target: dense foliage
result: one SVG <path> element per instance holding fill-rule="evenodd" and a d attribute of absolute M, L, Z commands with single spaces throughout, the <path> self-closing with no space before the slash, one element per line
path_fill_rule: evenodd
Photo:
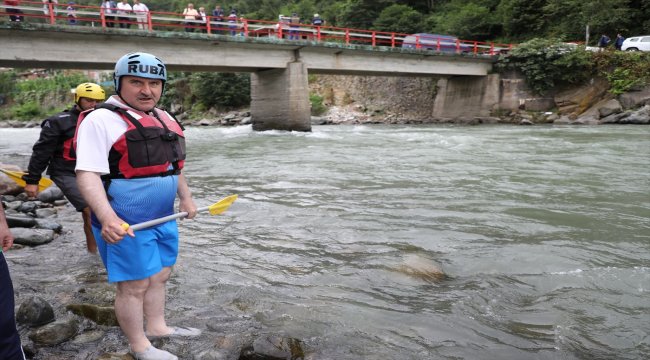
<path fill-rule="evenodd" d="M 539 39 L 534 39 L 518 46 L 506 56 L 502 56 L 496 67 L 503 70 L 517 70 L 525 76 L 527 85 L 537 93 L 542 94 L 549 90 L 565 84 L 579 83 L 587 79 L 592 73 L 592 53 L 574 45 L 551 40 Z"/>
<path fill-rule="evenodd" d="M 288 15 L 295 12 L 306 22 L 310 21 L 313 14 L 318 12 L 326 21 L 326 25 L 407 33 L 424 32 L 450 34 L 471 40 L 497 40 L 503 42 L 519 42 L 535 37 L 560 38 L 566 41 L 585 41 L 587 26 L 590 33 L 590 43 L 594 44 L 603 32 L 613 38 L 618 33 L 628 36 L 648 34 L 650 27 L 650 0 L 601 0 L 595 1 L 573 0 L 361 0 L 227 0 L 220 1 L 189 0 L 144 0 L 152 11 L 180 12 L 192 1 L 196 8 L 203 6 L 209 12 L 219 3 L 225 10 L 236 9 L 240 15 L 250 19 L 276 20 L 280 14 Z M 99 6 L 100 0 L 76 0 L 77 4 Z"/>

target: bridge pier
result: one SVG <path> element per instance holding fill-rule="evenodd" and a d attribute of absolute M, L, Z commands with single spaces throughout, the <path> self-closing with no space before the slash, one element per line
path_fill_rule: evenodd
<path fill-rule="evenodd" d="M 311 114 L 310 107 L 307 68 L 303 62 L 289 62 L 286 69 L 276 69 L 264 70 L 251 73 L 251 114 L 253 129 L 257 131 L 274 130 L 299 131 L 311 131 Z"/>
<path fill-rule="evenodd" d="M 489 116 L 492 109 L 499 105 L 500 97 L 500 76 L 497 74 L 489 74 L 485 76 L 462 76 L 446 77 L 439 80 L 437 84 L 437 92 L 433 109 L 433 117 L 440 118 L 450 118 L 484 116 Z"/>

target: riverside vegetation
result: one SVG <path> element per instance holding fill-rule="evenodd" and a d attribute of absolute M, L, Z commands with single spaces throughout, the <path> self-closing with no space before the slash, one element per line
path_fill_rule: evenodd
<path fill-rule="evenodd" d="M 650 24 L 650 3 L 646 0 L 601 0 L 597 1 L 569 0 L 404 0 L 397 1 L 389 0 L 225 0 L 216 2 L 226 10 L 235 9 L 239 15 L 249 19 L 276 21 L 279 14 L 297 13 L 304 23 L 309 23 L 313 14 L 318 13 L 330 26 L 403 33 L 426 33 L 451 34 L 463 39 L 508 43 L 524 41 L 536 37 L 551 38 L 562 36 L 564 41 L 583 41 L 587 24 L 592 35 L 589 44 L 595 46 L 601 34 L 608 34 L 613 39 L 618 32 L 627 37 L 646 34 Z M 181 13 L 187 5 L 187 0 L 158 0 L 146 2 L 152 11 Z M 99 2 L 95 0 L 76 0 L 76 5 L 98 6 Z M 198 1 L 195 7 L 204 6 L 210 11 L 214 6 L 214 2 Z"/>
<path fill-rule="evenodd" d="M 555 40 L 534 39 L 517 46 L 509 55 L 502 55 L 495 67 L 496 72 L 517 72 L 523 76 L 532 93 L 545 97 L 550 97 L 559 92 L 579 87 L 599 79 L 604 91 L 594 94 L 595 99 L 589 99 L 588 104 L 594 104 L 604 99 L 613 99 L 627 92 L 642 89 L 650 83 L 650 54 L 638 52 L 605 51 L 599 52 L 586 51 L 581 47 Z M 171 72 L 161 104 L 178 116 L 184 123 L 202 125 L 232 125 L 246 123 L 250 101 L 250 80 L 248 74 Z M 90 81 L 81 72 L 53 70 L 47 70 L 47 77 L 16 81 L 30 71 L 25 69 L 14 69 L 0 73 L 0 120 L 13 120 L 3 126 L 38 126 L 35 122 L 60 111 L 71 104 L 70 89 L 82 82 Z M 372 95 L 365 97 L 361 91 L 353 97 L 346 93 L 335 100 L 333 86 L 319 86 L 319 76 L 310 75 L 309 79 L 311 91 L 310 98 L 313 116 L 331 115 L 329 121 L 326 116 L 322 123 L 352 122 L 372 118 L 372 122 L 408 122 L 408 114 L 396 121 L 390 106 L 381 107 L 373 103 Z M 110 71 L 103 75 L 102 84 L 110 95 L 113 91 Z M 399 103 L 404 99 L 416 95 L 402 92 L 389 95 L 393 103 Z M 510 117 L 506 122 L 519 122 L 522 117 L 498 111 L 494 115 L 504 119 Z M 349 104 L 355 111 L 341 119 L 333 119 Z M 571 109 L 575 118 L 588 109 L 584 107 L 579 109 Z M 562 113 L 561 104 L 556 104 L 556 109 L 547 109 Z M 527 114 L 518 114 L 526 118 Z"/>

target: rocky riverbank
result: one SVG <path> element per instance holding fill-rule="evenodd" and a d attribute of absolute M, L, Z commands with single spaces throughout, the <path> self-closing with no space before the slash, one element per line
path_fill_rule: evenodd
<path fill-rule="evenodd" d="M 633 124 L 642 125 L 650 125 L 650 89 L 647 94 L 623 103 L 617 99 L 606 99 L 595 104 L 579 116 L 574 112 L 568 112 L 526 110 L 525 105 L 520 109 L 504 111 L 499 111 L 493 116 L 455 117 L 457 118 L 412 117 L 408 114 L 392 111 L 388 109 L 380 109 L 355 102 L 347 105 L 340 105 L 330 106 L 327 112 L 320 116 L 312 116 L 311 121 L 313 125 L 349 125 L 372 124 L 392 124 L 396 125 L 415 124 L 453 124 L 464 125 L 497 124 L 529 125 L 542 124 L 571 125 Z M 192 126 L 234 126 L 251 124 L 250 111 L 245 110 L 221 114 L 217 114 L 197 120 L 189 120 L 181 114 L 179 118 L 183 123 Z"/>
<path fill-rule="evenodd" d="M 126 340 L 118 326 L 113 307 L 115 287 L 107 282 L 106 274 L 98 255 L 86 253 L 81 217 L 64 198 L 60 190 L 53 186 L 40 193 L 37 199 L 29 199 L 12 180 L 0 173 L 0 191 L 2 203 L 15 241 L 14 246 L 5 253 L 14 284 L 16 303 L 16 318 L 24 349 L 28 359 L 47 360 L 80 359 L 131 359 Z M 202 319 L 193 319 L 193 325 L 200 323 L 205 334 L 196 339 L 155 339 L 154 345 L 176 354 L 182 359 L 214 360 L 219 359 L 246 360 L 259 359 L 309 359 L 301 340 L 278 334 L 266 333 L 253 318 L 219 311 L 219 316 L 207 313 Z M 172 317 L 169 323 L 180 324 L 189 320 Z M 170 293 L 176 285 L 170 284 Z M 4 169 L 12 166 L 0 164 Z"/>
<path fill-rule="evenodd" d="M 616 99 L 610 99 L 598 103 L 580 115 L 573 113 L 566 114 L 550 111 L 535 111 L 522 109 L 505 111 L 499 111 L 499 116 L 485 116 L 446 118 L 421 118 L 417 119 L 407 118 L 402 114 L 385 111 L 372 110 L 366 106 L 356 103 L 343 106 L 332 106 L 324 115 L 311 117 L 312 125 L 349 125 L 372 124 L 392 124 L 396 125 L 415 124 L 447 124 L 470 125 L 493 124 L 529 125 L 544 124 L 567 125 L 598 125 L 619 124 L 646 125 L 650 124 L 650 95 L 648 98 L 632 105 L 635 108 L 624 108 L 620 101 Z M 232 111 L 227 113 L 206 115 L 200 119 L 190 119 L 182 114 L 178 118 L 184 125 L 200 127 L 209 126 L 234 126 L 247 125 L 252 123 L 249 110 Z M 9 120 L 0 122 L 0 127 L 27 128 L 40 126 L 38 121 L 28 121 Z"/>

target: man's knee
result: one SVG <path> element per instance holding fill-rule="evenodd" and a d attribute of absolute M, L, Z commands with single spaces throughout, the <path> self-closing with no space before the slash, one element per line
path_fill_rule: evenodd
<path fill-rule="evenodd" d="M 171 267 L 163 267 L 163 269 L 159 272 L 151 277 L 151 282 L 157 284 L 166 283 L 169 278 L 170 278 L 171 272 Z"/>
<path fill-rule="evenodd" d="M 150 279 L 143 279 L 141 280 L 135 280 L 119 282 L 117 285 L 117 295 L 115 296 L 122 297 L 122 296 L 143 298 L 151 282 Z"/>

